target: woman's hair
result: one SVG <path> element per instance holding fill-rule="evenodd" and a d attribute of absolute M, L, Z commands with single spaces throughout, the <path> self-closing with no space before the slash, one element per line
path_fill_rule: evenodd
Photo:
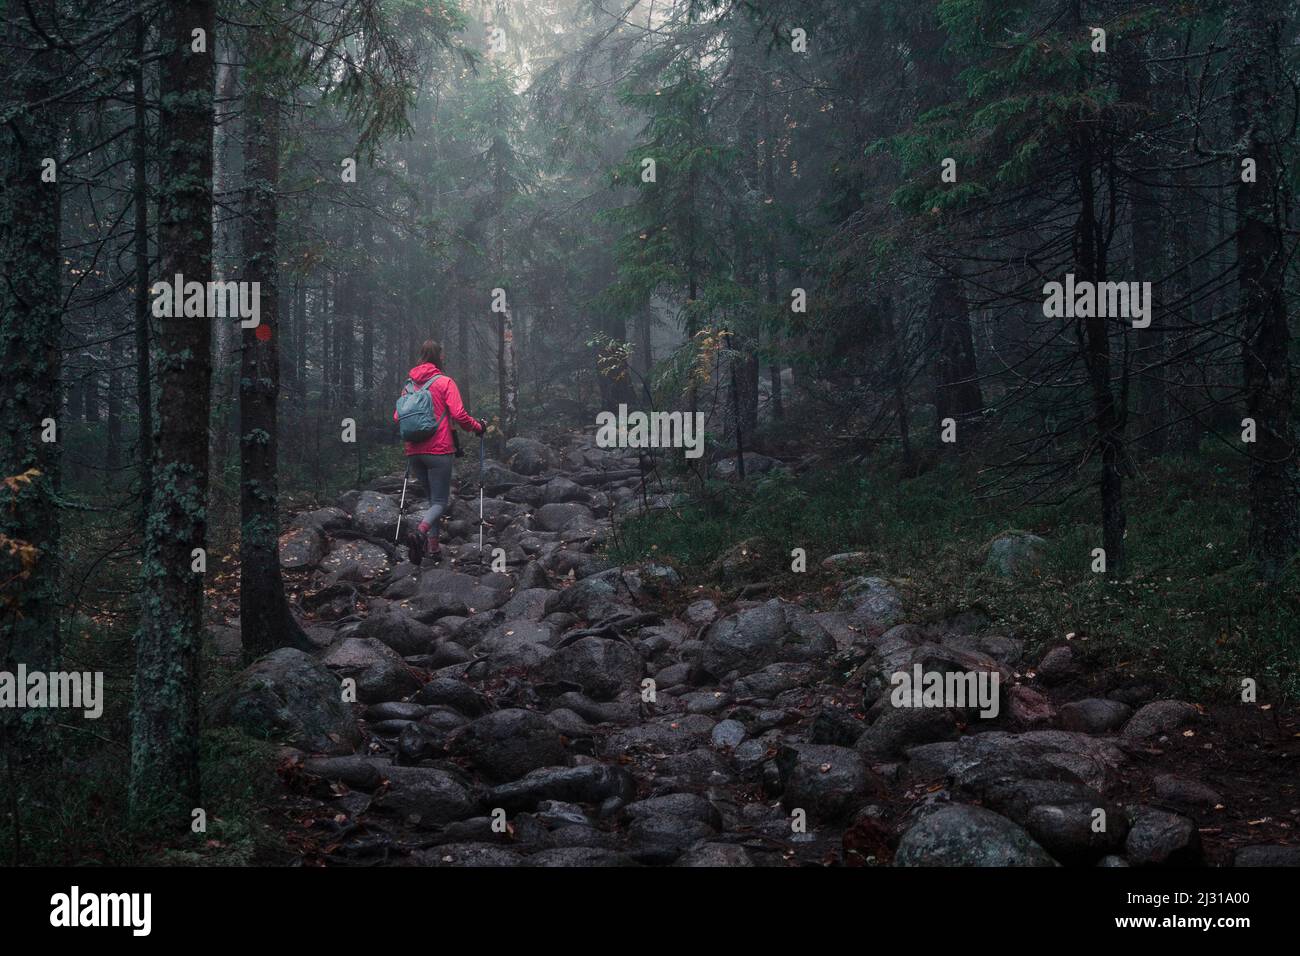
<path fill-rule="evenodd" d="M 420 349 L 420 358 L 421 362 L 441 365 L 443 361 L 443 348 L 441 343 L 430 339 L 424 341 Z"/>

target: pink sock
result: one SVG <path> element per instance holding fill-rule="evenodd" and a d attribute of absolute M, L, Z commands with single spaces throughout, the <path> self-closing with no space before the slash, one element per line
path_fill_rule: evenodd
<path fill-rule="evenodd" d="M 430 527 L 426 522 L 421 522 L 418 529 L 421 534 L 428 534 Z"/>

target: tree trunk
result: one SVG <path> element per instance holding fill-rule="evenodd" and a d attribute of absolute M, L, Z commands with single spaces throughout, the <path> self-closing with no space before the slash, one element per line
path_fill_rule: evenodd
<path fill-rule="evenodd" d="M 1152 456 L 1163 453 L 1167 436 L 1168 414 L 1165 390 L 1166 369 L 1164 365 L 1165 322 L 1156 319 L 1164 314 L 1163 302 L 1152 299 L 1153 320 L 1148 327 L 1132 331 L 1140 366 L 1148 371 L 1140 375 L 1134 403 L 1138 422 L 1146 436 L 1140 443 Z M 1138 172 L 1128 184 L 1132 255 L 1132 280 L 1150 281 L 1156 297 L 1162 288 L 1158 280 L 1165 274 L 1160 228 L 1162 213 L 1153 188 L 1143 180 L 1146 173 Z M 1142 40 L 1123 38 L 1120 47 L 1119 93 L 1123 100 L 1135 107 L 1135 114 L 1150 112 L 1152 108 L 1152 88 L 1148 72 L 1143 60 Z M 1134 131 L 1150 135 L 1149 131 L 1139 129 Z"/>
<path fill-rule="evenodd" d="M 238 248 L 233 210 L 237 207 L 234 197 L 236 137 L 233 129 L 237 107 L 233 102 L 237 86 L 237 68 L 228 62 L 222 62 L 217 68 L 217 98 L 221 105 L 213 107 L 225 113 L 214 130 L 213 187 L 216 200 L 213 205 L 213 275 L 219 281 L 229 280 L 235 270 Z M 213 347 L 212 395 L 213 417 L 209 449 L 210 463 L 216 477 L 210 484 L 211 515 L 209 523 L 214 531 L 226 532 L 230 527 L 233 509 L 225 480 L 230 454 L 235 383 L 238 319 L 213 319 L 211 326 Z M 222 532 L 220 541 L 227 540 Z"/>
<path fill-rule="evenodd" d="M 363 441 L 369 439 L 373 433 L 372 424 L 376 422 L 374 384 L 374 327 L 375 309 L 372 304 L 382 301 L 375 288 L 375 278 L 373 272 L 367 275 L 367 287 L 372 294 L 368 296 L 366 305 L 359 309 L 362 327 L 361 386 L 361 414 L 359 421 L 366 423 L 362 435 Z M 366 245 L 369 245 L 373 235 L 368 226 L 364 234 Z"/>
<path fill-rule="evenodd" d="M 279 339 L 283 330 L 279 322 L 279 275 L 277 249 L 280 107 L 264 75 L 252 73 L 245 102 L 246 122 L 244 156 L 246 188 L 243 204 L 244 282 L 260 284 L 261 326 L 243 329 L 240 375 L 240 460 L 241 464 L 240 607 L 241 636 L 245 661 L 250 662 L 277 648 L 293 646 L 305 650 L 311 647 L 292 615 L 284 591 L 278 554 L 277 461 L 277 402 L 280 385 Z M 269 61 L 278 42 L 275 29 L 256 25 L 249 32 L 251 62 Z"/>
<path fill-rule="evenodd" d="M 744 437 L 746 430 L 746 417 L 742 404 L 742 388 L 740 380 L 748 363 L 748 357 L 734 350 L 732 335 L 728 334 L 725 339 L 725 346 L 731 353 L 730 367 L 731 419 L 736 455 L 736 477 L 742 481 L 746 478 L 744 452 L 745 454 Z"/>
<path fill-rule="evenodd" d="M 1109 575 L 1118 577 L 1124 574 L 1126 517 L 1123 504 L 1123 469 L 1125 462 L 1123 414 L 1117 403 L 1111 381 L 1112 374 L 1107 319 L 1096 314 L 1100 309 L 1093 309 L 1094 315 L 1082 319 L 1084 330 L 1084 359 L 1090 385 L 1096 440 L 1101 459 L 1100 490 L 1102 509 L 1103 543 Z M 1079 279 L 1096 282 L 1106 281 L 1105 264 L 1099 252 L 1103 242 L 1096 217 L 1092 144 L 1086 132 L 1080 134 L 1078 177 L 1080 210 L 1076 223 L 1074 240 Z"/>
<path fill-rule="evenodd" d="M 105 465 L 110 474 L 105 481 L 115 481 L 115 475 L 121 464 L 122 422 L 122 345 L 116 329 L 112 329 L 109 345 L 109 360 L 107 406 L 107 443 Z"/>
<path fill-rule="evenodd" d="M 764 81 L 764 95 L 761 106 L 760 117 L 763 141 L 762 160 L 762 171 L 766 200 L 772 210 L 776 208 L 776 182 L 775 133 L 772 122 L 769 102 L 775 88 L 774 79 L 770 76 Z M 774 320 L 778 306 L 777 279 L 777 247 L 779 240 L 778 224 L 772 220 L 772 216 L 769 211 L 767 225 L 764 231 L 763 267 L 765 276 L 764 302 L 775 337 L 781 324 Z M 784 418 L 784 404 L 779 360 L 769 364 L 769 378 L 771 390 L 771 412 L 773 420 L 780 421 Z"/>
<path fill-rule="evenodd" d="M 1237 0 L 1231 25 L 1235 63 L 1232 93 L 1232 113 L 1237 140 L 1256 165 L 1256 182 L 1239 182 L 1236 195 L 1239 307 L 1243 322 L 1243 358 L 1247 416 L 1256 422 L 1257 442 L 1250 450 L 1248 547 L 1263 580 L 1277 580 L 1300 544 L 1296 450 L 1292 416 L 1293 384 L 1289 358 L 1290 339 L 1285 292 L 1286 251 L 1285 244 L 1290 196 L 1277 152 L 1276 134 L 1290 119 L 1273 115 L 1288 86 L 1280 51 L 1286 10 L 1281 0 Z"/>
<path fill-rule="evenodd" d="M 935 281 L 931 301 L 931 318 L 938 341 L 938 363 L 936 371 L 936 414 L 938 419 L 952 418 L 957 421 L 975 421 L 983 411 L 983 399 L 978 378 L 968 306 L 959 278 L 945 273 Z"/>
<path fill-rule="evenodd" d="M 145 543 L 141 583 L 142 615 L 138 633 L 129 794 L 132 817 L 137 823 L 154 822 L 170 831 L 188 832 L 191 809 L 199 806 L 199 655 L 203 632 L 203 575 L 192 570 L 193 550 L 205 547 L 211 362 L 210 330 L 202 320 L 162 317 L 159 341 L 160 408 L 153 473 L 154 490 Z M 160 97 L 160 198 L 159 221 L 160 276 L 207 283 L 212 277 L 212 234 L 211 229 L 215 0 L 176 0 L 163 9 Z M 207 42 L 202 53 L 191 48 L 193 30 L 202 30 Z"/>
<path fill-rule="evenodd" d="M 356 317 L 356 277 L 360 265 L 358 260 L 345 263 L 343 273 L 337 280 L 335 317 L 336 339 L 336 352 L 335 356 L 342 408 L 347 416 L 357 418 L 356 393 L 355 333 Z M 350 254 L 355 251 L 357 234 L 353 217 L 347 215 L 342 247 Z"/>
<path fill-rule="evenodd" d="M 889 372 L 893 408 L 898 429 L 905 471 L 911 473 L 915 466 L 915 458 L 910 436 L 910 420 L 906 394 L 908 382 L 904 345 L 901 334 L 894 320 L 892 296 L 883 298 L 880 306 L 883 330 L 889 341 L 890 355 L 887 365 Z"/>
<path fill-rule="evenodd" d="M 0 483 L 0 513 L 0 669 L 13 674 L 20 663 L 33 671 L 51 671 L 60 666 L 59 609 L 65 600 L 59 581 L 60 518 L 57 502 L 65 421 L 61 417 L 61 339 L 63 332 L 60 244 L 60 182 L 42 182 L 44 160 L 59 157 L 59 122 L 49 105 L 17 110 L 0 129 L 0 174 L 5 187 L 0 193 L 0 305 Z M 0 732 L 7 775 L 16 774 L 21 760 L 40 761 L 48 755 L 53 727 L 46 710 L 33 711 L 22 721 L 17 710 L 1 709 Z M 51 94 L 52 53 L 40 52 L 20 62 L 0 63 L 0 76 L 19 103 L 36 104 Z M 24 15 L 11 7 L 2 26 L 12 49 L 34 44 L 30 33 L 8 19 L 27 20 Z M 42 440 L 47 421 L 58 423 L 54 441 Z M 15 798 L 3 810 L 17 815 L 22 804 Z M 14 857 L 21 857 L 21 844 L 15 840 Z"/>
<path fill-rule="evenodd" d="M 458 310 L 457 341 L 457 365 L 459 373 L 456 377 L 463 398 L 468 406 L 471 401 L 471 365 L 469 353 L 469 335 L 468 310 L 463 307 Z"/>
<path fill-rule="evenodd" d="M 500 316 L 501 370 L 502 382 L 501 386 L 500 407 L 502 439 L 504 454 L 504 442 L 516 436 L 518 423 L 518 391 L 517 362 L 514 343 L 515 335 L 513 317 L 511 308 L 508 303 Z"/>
<path fill-rule="evenodd" d="M 644 307 L 639 316 L 638 326 L 639 330 L 641 359 L 641 373 L 647 380 L 650 376 L 654 366 L 653 345 L 653 329 L 655 313 L 652 301 Z"/>
<path fill-rule="evenodd" d="M 335 384 L 333 373 L 334 332 L 335 324 L 330 317 L 332 278 L 332 271 L 326 271 L 322 277 L 319 312 L 321 347 L 321 390 L 317 407 L 330 408 L 334 407 Z"/>
<path fill-rule="evenodd" d="M 301 275 L 295 284 L 296 305 L 295 314 L 294 341 L 295 389 L 300 398 L 306 396 L 307 334 L 308 323 L 307 302 L 307 287 L 309 276 Z"/>
<path fill-rule="evenodd" d="M 153 412 L 149 283 L 148 187 L 147 180 L 148 144 L 145 78 L 143 62 L 147 28 L 142 14 L 134 17 L 133 124 L 133 194 L 134 216 L 133 249 L 135 272 L 134 308 L 136 364 L 136 396 L 139 419 L 136 456 L 138 464 L 141 505 L 141 533 L 146 528 L 152 493 L 151 469 L 153 457 Z"/>

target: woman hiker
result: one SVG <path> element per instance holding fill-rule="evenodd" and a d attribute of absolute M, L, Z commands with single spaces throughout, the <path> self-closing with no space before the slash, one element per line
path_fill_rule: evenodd
<path fill-rule="evenodd" d="M 457 384 L 438 368 L 444 361 L 442 344 L 427 339 L 420 349 L 420 363 L 410 370 L 408 382 L 401 393 L 406 396 L 427 388 L 437 425 L 430 437 L 419 441 L 404 441 L 404 452 L 412 475 L 426 486 L 429 498 L 429 508 L 416 530 L 406 536 L 410 560 L 418 566 L 426 557 L 436 562 L 440 559 L 438 521 L 448 507 L 454 456 L 453 437 L 451 423 L 453 419 L 464 430 L 482 435 L 486 427 L 465 410 Z M 399 420 L 396 410 L 393 419 Z"/>

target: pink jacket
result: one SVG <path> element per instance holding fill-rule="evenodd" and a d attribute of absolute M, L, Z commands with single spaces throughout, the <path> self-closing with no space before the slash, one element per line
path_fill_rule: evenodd
<path fill-rule="evenodd" d="M 439 426 L 431 438 L 419 443 L 404 442 L 404 452 L 407 456 L 420 454 L 437 455 L 454 453 L 454 448 L 451 431 L 451 422 L 453 418 L 465 431 L 480 432 L 485 428 L 465 410 L 459 391 L 454 381 L 442 373 L 433 363 L 421 363 L 410 370 L 409 377 L 421 386 L 436 374 L 443 375 L 429 387 L 435 413 L 439 418 Z M 398 417 L 395 410 L 394 421 Z"/>

